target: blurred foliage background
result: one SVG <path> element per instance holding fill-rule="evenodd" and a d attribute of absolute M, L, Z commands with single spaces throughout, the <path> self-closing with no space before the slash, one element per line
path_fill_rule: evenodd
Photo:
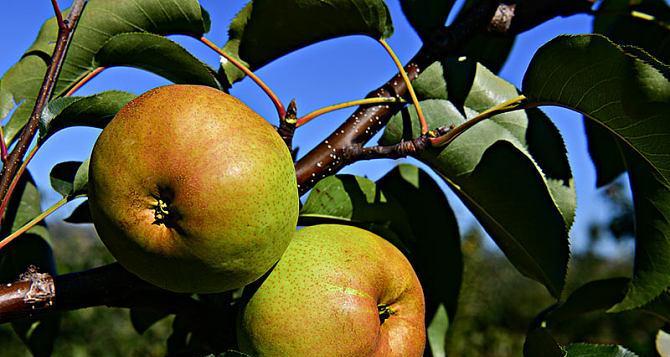
<path fill-rule="evenodd" d="M 465 269 L 457 317 L 450 327 L 447 343 L 450 356 L 521 356 L 526 330 L 535 316 L 553 302 L 550 295 L 540 284 L 521 276 L 477 226 L 471 226 L 462 241 Z M 163 319 L 141 335 L 134 331 L 127 309 L 99 307 L 64 313 L 60 329 L 60 336 L 56 341 L 54 356 L 162 356 L 166 354 L 166 341 L 170 334 L 173 317 Z M 607 218 L 601 222 L 591 222 L 589 242 L 586 249 L 573 253 L 566 292 L 570 292 L 587 281 L 611 277 L 626 276 L 631 270 L 633 252 L 632 247 L 633 218 L 630 198 L 622 179 L 602 190 L 602 196 L 608 208 Z M 593 313 L 554 328 L 552 332 L 559 342 L 619 343 L 642 356 L 656 356 L 654 345 L 655 333 L 665 325 L 662 320 L 640 312 L 628 312 L 619 314 Z M 97 237 L 92 226 L 55 222 L 49 226 L 60 273 L 84 270 L 112 262 L 112 258 Z M 9 325 L 0 325 L 0 356 L 30 356 L 29 352 L 14 333 Z M 603 244 L 610 248 L 602 250 Z"/>

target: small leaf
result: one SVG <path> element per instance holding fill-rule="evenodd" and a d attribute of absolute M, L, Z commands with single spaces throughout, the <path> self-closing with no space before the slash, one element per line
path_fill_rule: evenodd
<path fill-rule="evenodd" d="M 545 328 L 535 328 L 528 332 L 523 348 L 523 353 L 524 357 L 561 357 L 566 356 L 566 353 Z"/>
<path fill-rule="evenodd" d="M 643 52 L 621 48 L 602 36 L 596 35 L 577 36 L 561 36 L 551 41 L 538 50 L 530 64 L 524 79 L 524 90 L 530 103 L 562 106 L 581 112 L 595 123 L 616 137 L 629 170 L 636 214 L 636 252 L 633 279 L 626 297 L 613 311 L 619 311 L 642 306 L 670 287 L 670 224 L 666 218 L 670 213 L 670 150 L 666 140 L 670 135 L 670 124 L 665 117 L 670 110 L 670 82 L 668 78 L 668 68 Z"/>
<path fill-rule="evenodd" d="M 130 318 L 132 325 L 136 332 L 142 334 L 152 326 L 156 323 L 169 315 L 170 314 L 163 311 L 157 310 L 149 308 L 142 308 L 136 307 L 130 309 Z"/>
<path fill-rule="evenodd" d="M 637 355 L 620 346 L 614 345 L 600 345 L 580 343 L 571 344 L 566 347 L 567 357 L 581 357 L 585 356 L 600 357 L 637 357 Z"/>
<path fill-rule="evenodd" d="M 72 197 L 87 193 L 88 173 L 88 159 L 84 162 L 79 162 L 71 161 L 59 163 L 53 167 L 50 174 L 51 186 L 64 197 Z"/>
<path fill-rule="evenodd" d="M 455 0 L 401 0 L 401 7 L 403 12 L 412 26 L 421 36 L 430 34 L 433 31 L 443 28 Z"/>
<path fill-rule="evenodd" d="M 63 220 L 66 222 L 75 224 L 88 223 L 93 223 L 90 213 L 89 205 L 87 200 L 76 207 L 72 213 L 68 217 Z"/>
<path fill-rule="evenodd" d="M 254 70 L 288 53 L 317 42 L 347 35 L 366 35 L 375 39 L 391 37 L 393 30 L 390 14 L 383 0 L 253 0 L 248 3 L 232 21 L 229 30 L 229 39 L 224 47 L 224 51 L 241 60 Z M 243 73 L 231 64 L 226 62 L 222 68 L 231 84 L 244 77 Z"/>
<path fill-rule="evenodd" d="M 445 342 L 449 325 L 449 318 L 443 305 L 440 304 L 427 329 L 427 335 L 430 349 L 433 357 L 446 357 L 446 349 Z"/>
<path fill-rule="evenodd" d="M 143 69 L 161 76 L 175 83 L 184 84 L 199 84 L 221 89 L 223 88 L 217 79 L 215 71 L 198 59 L 177 43 L 162 36 L 148 33 L 125 33 L 115 35 L 107 41 L 95 56 L 94 60 L 97 66 L 106 67 L 123 66 Z"/>
<path fill-rule="evenodd" d="M 77 126 L 87 126 L 99 128 L 104 128 L 107 124 L 125 104 L 136 97 L 135 95 L 130 93 L 117 91 L 108 91 L 90 96 L 82 97 L 65 97 L 52 100 L 45 108 L 40 119 L 40 132 L 39 137 L 41 142 L 45 141 L 51 136 L 60 130 L 70 127 Z"/>

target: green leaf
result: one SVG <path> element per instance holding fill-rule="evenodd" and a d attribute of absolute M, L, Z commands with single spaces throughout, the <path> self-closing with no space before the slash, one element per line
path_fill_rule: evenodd
<path fill-rule="evenodd" d="M 403 208 L 414 239 L 403 238 L 403 242 L 408 251 L 408 257 L 417 273 L 423 287 L 426 303 L 426 316 L 432 316 L 440 305 L 445 306 L 450 322 L 455 319 L 463 271 L 463 261 L 461 250 L 458 223 L 446 197 L 436 182 L 424 171 L 412 165 L 402 164 L 395 168 L 378 181 L 377 185 L 385 195 L 395 201 Z"/>
<path fill-rule="evenodd" d="M 600 188 L 612 182 L 623 173 L 627 171 L 623 156 L 616 137 L 609 133 L 608 130 L 593 122 L 587 119 L 584 124 L 588 147 L 589 154 L 596 170 L 596 187 Z"/>
<path fill-rule="evenodd" d="M 667 356 L 670 352 L 670 334 L 667 333 L 662 330 L 659 330 L 656 336 L 655 342 L 656 348 L 657 351 L 660 356 Z"/>
<path fill-rule="evenodd" d="M 76 30 L 54 92 L 56 97 L 66 92 L 70 87 L 97 67 L 94 60 L 96 54 L 110 38 L 118 34 L 130 32 L 145 32 L 157 34 L 185 34 L 199 36 L 209 29 L 198 0 L 119 0 L 115 1 L 97 0 L 89 0 L 85 8 Z M 12 142 L 26 122 L 32 110 L 46 71 L 46 61 L 52 54 L 57 32 L 56 20 L 52 18 L 47 21 L 40 30 L 38 37 L 21 59 L 7 71 L 2 79 L 2 98 L 10 94 L 14 103 L 20 104 L 5 127 L 5 137 L 8 142 Z M 1 108 L 5 108 L 5 99 Z"/>
<path fill-rule="evenodd" d="M 175 83 L 194 84 L 204 85 L 220 89 L 224 89 L 216 77 L 216 72 L 175 42 L 162 36 L 149 33 L 124 33 L 116 35 L 109 39 L 97 53 L 94 59 L 96 65 L 102 67 L 125 66 L 143 69 L 161 76 Z"/>
<path fill-rule="evenodd" d="M 142 334 L 152 326 L 156 323 L 169 315 L 168 313 L 156 309 L 135 307 L 130 309 L 130 319 L 133 327 L 137 333 Z"/>
<path fill-rule="evenodd" d="M 560 305 L 549 313 L 546 319 L 548 323 L 553 324 L 565 321 L 569 321 L 584 314 L 599 311 L 605 311 L 622 300 L 626 293 L 629 281 L 629 278 L 611 278 L 601 280 L 591 281 L 581 286 L 571 293 L 569 297 Z"/>
<path fill-rule="evenodd" d="M 566 356 L 566 353 L 545 328 L 535 328 L 528 332 L 523 348 L 523 352 L 524 357 L 561 357 Z"/>
<path fill-rule="evenodd" d="M 571 344 L 566 347 L 567 357 L 581 357 L 585 356 L 594 357 L 637 357 L 637 355 L 620 346 L 614 345 L 600 345 L 580 343 Z"/>
<path fill-rule="evenodd" d="M 50 173 L 50 179 L 52 187 L 64 197 L 75 198 L 73 197 L 87 193 L 88 171 L 89 161 L 87 160 L 83 162 L 68 161 L 59 163 L 53 167 Z"/>
<path fill-rule="evenodd" d="M 427 329 L 427 335 L 430 348 L 433 357 L 446 357 L 446 347 L 445 342 L 449 325 L 449 318 L 443 305 L 440 304 Z"/>
<path fill-rule="evenodd" d="M 89 223 L 93 223 L 90 213 L 89 205 L 87 199 L 74 209 L 72 213 L 68 217 L 63 220 L 66 222 L 76 224 Z"/>
<path fill-rule="evenodd" d="M 487 120 L 473 127 L 444 148 L 429 150 L 421 154 L 420 158 L 442 175 L 453 190 L 477 218 L 515 267 L 524 275 L 544 284 L 552 295 L 559 297 L 564 284 L 569 253 L 566 223 L 557 205 L 552 197 L 546 180 L 526 149 L 513 133 L 494 120 Z M 381 141 L 385 145 L 416 137 L 421 133 L 414 109 L 409 108 L 394 116 L 387 126 Z M 426 100 L 421 103 L 430 128 L 462 124 L 465 120 L 453 104 L 443 100 Z M 477 114 L 466 108 L 469 116 Z"/>
<path fill-rule="evenodd" d="M 33 179 L 28 173 L 24 173 L 23 177 L 17 185 L 10 201 L 7 207 L 3 224 L 0 228 L 0 236 L 5 237 L 17 230 L 41 213 L 41 201 L 40 194 L 34 183 Z M 30 228 L 26 233 L 37 235 L 49 242 L 49 234 L 43 222 Z"/>
<path fill-rule="evenodd" d="M 640 310 L 665 320 L 666 322 L 670 322 L 670 291 L 666 291 L 648 304 L 640 308 Z"/>
<path fill-rule="evenodd" d="M 41 142 L 46 141 L 50 136 L 63 129 L 75 126 L 87 126 L 99 128 L 104 128 L 107 124 L 125 104 L 136 97 L 134 94 L 118 91 L 108 91 L 97 94 L 83 97 L 65 97 L 52 100 L 47 106 L 43 112 L 40 121 L 40 132 L 39 137 Z"/>
<path fill-rule="evenodd" d="M 420 36 L 428 35 L 433 31 L 443 28 L 455 0 L 401 0 L 401 8 L 407 19 Z"/>
<path fill-rule="evenodd" d="M 390 14 L 383 0 L 251 0 L 236 16 L 231 23 L 229 30 L 229 39 L 223 48 L 225 52 L 241 60 L 254 70 L 286 54 L 317 42 L 347 35 L 366 35 L 375 39 L 391 37 L 393 30 Z M 221 66 L 231 84 L 245 77 L 243 73 L 227 61 Z"/>
<path fill-rule="evenodd" d="M 648 302 L 670 286 L 670 224 L 666 218 L 670 213 L 670 148 L 667 144 L 667 139 L 670 135 L 670 125 L 664 114 L 670 112 L 670 82 L 668 78 L 668 68 L 641 52 L 629 53 L 602 36 L 596 35 L 561 36 L 551 41 L 538 50 L 530 64 L 524 79 L 524 90 L 531 104 L 558 105 L 577 110 L 616 137 L 623 152 L 630 175 L 636 214 L 636 254 L 633 278 L 626 298 L 613 309 L 619 311 L 638 307 Z"/>

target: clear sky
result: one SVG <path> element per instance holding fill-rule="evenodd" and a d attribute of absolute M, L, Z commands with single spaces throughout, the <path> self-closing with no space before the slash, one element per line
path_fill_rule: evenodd
<path fill-rule="evenodd" d="M 260 69 L 257 74 L 267 82 L 285 103 L 296 97 L 300 114 L 328 105 L 361 98 L 385 81 L 397 71 L 381 46 L 371 39 L 359 35 L 323 42 L 286 56 Z M 571 232 L 572 249 L 579 249 L 585 246 L 589 222 L 605 219 L 608 214 L 599 193 L 595 189 L 595 173 L 587 152 L 581 116 L 563 109 L 549 107 L 545 110 L 559 128 L 565 139 L 577 187 L 578 200 L 576 221 Z M 20 1 L 7 1 L 3 4 L 4 18 L 0 28 L 1 47 L 0 72 L 4 73 L 21 55 L 33 41 L 42 22 L 53 15 L 49 0 L 24 0 Z M 61 132 L 49 139 L 28 166 L 43 194 L 43 209 L 49 206 L 60 198 L 49 186 L 49 170 L 60 161 L 87 159 L 100 129 L 72 128 Z M 572 17 L 552 20 L 533 30 L 520 35 L 509 59 L 501 73 L 502 77 L 519 86 L 528 63 L 537 48 L 557 35 L 567 33 L 587 33 L 591 31 L 591 18 L 583 14 Z M 112 89 L 124 90 L 138 94 L 168 82 L 160 77 L 136 69 L 114 68 L 104 72 L 80 90 L 77 95 L 86 95 Z M 404 63 L 420 48 L 420 41 L 403 17 L 398 0 L 387 0 L 396 32 L 388 41 Z M 228 23 L 247 0 L 202 0 L 201 4 L 212 16 L 212 29 L 206 36 L 220 46 L 226 42 Z M 345 119 L 351 111 L 343 110 L 322 117 L 298 130 L 294 141 L 302 155 L 318 143 Z M 271 103 L 253 83 L 246 79 L 233 87 L 231 92 L 276 125 L 276 114 Z M 345 168 L 343 172 L 364 175 L 376 180 L 397 163 L 391 160 L 377 160 L 358 163 Z M 172 36 L 203 61 L 217 69 L 218 56 L 195 40 L 181 36 Z M 471 216 L 454 195 L 444 185 L 463 230 L 472 220 Z M 77 204 L 71 203 L 49 219 L 63 218 Z M 613 252 L 614 246 L 601 246 L 602 252 Z M 72 0 L 60 0 L 63 9 L 71 4 Z"/>

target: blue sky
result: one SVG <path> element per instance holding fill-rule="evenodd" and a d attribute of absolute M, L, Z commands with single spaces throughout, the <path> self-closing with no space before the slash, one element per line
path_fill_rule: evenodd
<path fill-rule="evenodd" d="M 323 106 L 364 97 L 366 93 L 383 83 L 397 70 L 380 45 L 371 39 L 359 35 L 323 42 L 284 57 L 260 69 L 257 74 L 266 81 L 286 104 L 292 97 L 297 99 L 299 112 L 303 114 Z M 599 193 L 595 189 L 595 173 L 587 152 L 581 116 L 566 110 L 557 108 L 544 108 L 564 135 L 577 187 L 578 201 L 576 221 L 571 232 L 571 243 L 574 250 L 585 246 L 589 221 L 606 219 L 607 212 Z M 2 43 L 2 55 L 0 59 L 0 72 L 4 73 L 33 41 L 42 22 L 53 15 L 49 1 L 43 0 L 8 1 L 3 8 L 6 15 L 0 28 Z M 43 209 L 52 204 L 60 198 L 49 186 L 48 172 L 56 163 L 68 160 L 83 160 L 88 157 L 99 130 L 86 128 L 73 128 L 57 134 L 42 147 L 29 167 L 43 195 Z M 502 77 L 519 86 L 528 63 L 537 48 L 557 35 L 565 33 L 587 33 L 591 31 L 591 19 L 583 14 L 566 18 L 552 20 L 533 30 L 520 35 L 509 59 L 501 73 Z M 168 82 L 157 76 L 136 69 L 114 68 L 104 72 L 80 90 L 77 95 L 85 95 L 111 89 L 126 90 L 137 94 Z M 247 0 L 201 0 L 212 17 L 212 29 L 206 37 L 222 46 L 227 39 L 227 25 Z M 398 0 L 388 0 L 396 32 L 388 41 L 404 63 L 420 48 L 420 41 L 402 15 Z M 297 131 L 295 142 L 303 154 L 316 145 L 346 118 L 351 111 L 343 110 L 321 117 Z M 230 91 L 276 125 L 274 106 L 253 83 L 246 78 Z M 377 160 L 358 163 L 345 168 L 343 172 L 364 175 L 376 180 L 397 163 L 391 160 Z M 172 36 L 195 55 L 213 67 L 217 66 L 218 56 L 195 40 L 181 36 Z M 467 211 L 447 189 L 448 197 L 464 229 L 473 220 Z M 77 205 L 72 203 L 49 219 L 60 219 Z M 618 247 L 605 242 L 600 251 L 612 253 Z M 69 1 L 59 1 L 63 9 L 70 5 Z"/>

